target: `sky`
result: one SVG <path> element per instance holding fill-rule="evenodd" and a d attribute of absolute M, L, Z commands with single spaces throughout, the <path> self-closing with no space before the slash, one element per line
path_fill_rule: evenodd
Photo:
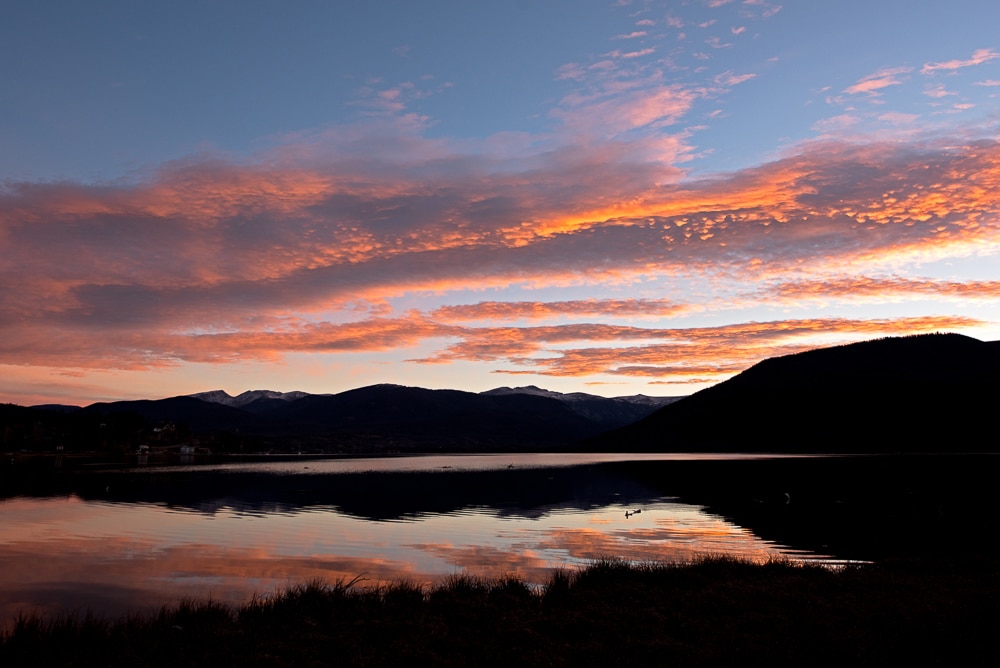
<path fill-rule="evenodd" d="M 878 337 L 944 331 L 1000 340 L 1000 5 L 993 0 L 784 0 L 511 0 L 174 2 L 13 0 L 0 5 L 0 402 L 76 404 L 181 395 L 215 389 L 338 392 L 379 382 L 473 391 L 525 385 L 605 395 L 686 395 L 724 380 L 768 357 Z"/>

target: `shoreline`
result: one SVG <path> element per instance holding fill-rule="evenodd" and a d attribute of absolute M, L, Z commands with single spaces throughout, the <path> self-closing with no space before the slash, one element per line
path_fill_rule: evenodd
<path fill-rule="evenodd" d="M 303 584 L 235 608 L 210 601 L 188 601 L 150 615 L 131 614 L 112 621 L 85 614 L 58 618 L 21 617 L 0 639 L 0 662 L 4 665 L 171 665 L 201 663 L 216 665 L 385 665 L 405 661 L 428 661 L 441 665 L 600 665 L 629 663 L 633 665 L 874 665 L 900 658 L 921 665 L 938 662 L 996 666 L 1000 649 L 991 639 L 1000 615 L 1000 563 L 993 560 L 898 560 L 836 568 L 782 561 L 755 563 L 722 557 L 710 557 L 696 562 L 676 564 L 632 564 L 608 558 L 576 571 L 558 571 L 544 587 L 534 589 L 513 575 L 490 579 L 456 575 L 431 589 L 403 582 L 367 589 L 349 582 Z"/>

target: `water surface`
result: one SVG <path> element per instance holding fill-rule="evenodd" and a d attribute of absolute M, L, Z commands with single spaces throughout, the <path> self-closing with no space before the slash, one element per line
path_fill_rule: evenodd
<path fill-rule="evenodd" d="M 713 553 L 760 559 L 771 557 L 818 558 L 824 555 L 766 540 L 699 505 L 683 502 L 645 473 L 679 456 L 647 455 L 497 455 L 412 457 L 385 459 L 310 460 L 122 470 L 96 469 L 62 482 L 69 492 L 24 494 L 0 501 L 0 618 L 31 610 L 53 613 L 87 609 L 107 615 L 152 608 L 190 596 L 239 603 L 313 578 L 353 580 L 369 585 L 402 579 L 429 584 L 458 572 L 486 576 L 513 573 L 540 584 L 557 568 L 574 567 L 606 556 L 633 560 L 682 561 Z"/>

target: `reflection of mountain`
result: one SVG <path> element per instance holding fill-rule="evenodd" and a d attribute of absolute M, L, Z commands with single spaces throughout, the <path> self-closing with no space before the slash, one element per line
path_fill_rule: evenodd
<path fill-rule="evenodd" d="M 895 455 L 862 457 L 619 462 L 563 467 L 476 471 L 395 472 L 281 475 L 256 471 L 227 472 L 195 470 L 80 474 L 63 479 L 63 493 L 72 491 L 85 498 L 120 503 L 155 503 L 209 514 L 225 507 L 248 513 L 289 513 L 329 506 L 356 517 L 376 521 L 416 519 L 437 514 L 452 514 L 474 509 L 502 516 L 541 517 L 557 509 L 630 508 L 672 497 L 707 508 L 766 539 L 794 547 L 846 558 L 872 559 L 893 555 L 963 557 L 991 552 L 1000 502 L 992 490 L 1000 465 L 1000 455 L 939 456 Z"/>
<path fill-rule="evenodd" d="M 1000 397 L 1000 342 L 985 342 L 955 334 L 936 334 L 899 338 L 891 338 L 816 350 L 765 360 L 733 378 L 662 408 L 643 420 L 606 435 L 588 444 L 591 449 L 613 451 L 823 452 L 994 452 L 1000 450 L 993 419 Z"/>
<path fill-rule="evenodd" d="M 374 521 L 413 519 L 436 514 L 450 514 L 472 508 L 491 510 L 500 516 L 538 517 L 554 508 L 589 509 L 611 505 L 647 503 L 663 496 L 656 487 L 629 474 L 601 464 L 567 467 L 482 470 L 403 471 L 325 474 L 298 473 L 290 475 L 251 471 L 229 472 L 186 470 L 178 471 L 160 470 L 154 473 L 122 473 L 79 476 L 73 491 L 83 497 L 133 503 L 161 503 L 198 512 L 212 512 L 225 507 L 248 513 L 292 512 L 313 507 L 335 507 L 341 512 Z"/>
<path fill-rule="evenodd" d="M 994 528 L 1000 516 L 1000 501 L 995 492 L 995 481 L 1000 470 L 1000 455 L 911 455 L 874 456 L 668 462 L 644 472 L 636 468 L 641 480 L 659 480 L 683 501 L 699 504 L 766 539 L 792 546 L 846 558 L 869 559 L 928 556 L 957 560 L 994 554 Z"/>

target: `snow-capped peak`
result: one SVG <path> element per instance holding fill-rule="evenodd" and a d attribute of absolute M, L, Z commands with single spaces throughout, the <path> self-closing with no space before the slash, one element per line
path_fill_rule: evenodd
<path fill-rule="evenodd" d="M 289 401 L 305 397 L 308 393 L 299 391 L 283 392 L 268 390 L 248 390 L 234 397 L 223 390 L 215 390 L 189 395 L 189 396 L 209 402 L 217 403 L 233 407 L 240 407 L 262 398 Z"/>

